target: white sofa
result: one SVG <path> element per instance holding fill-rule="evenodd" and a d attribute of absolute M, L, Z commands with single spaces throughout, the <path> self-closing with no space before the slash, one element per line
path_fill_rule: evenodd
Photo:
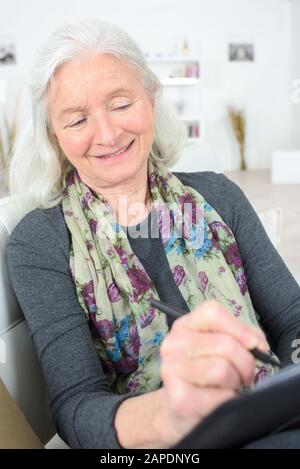
<path fill-rule="evenodd" d="M 67 446 L 57 436 L 51 417 L 44 381 L 28 328 L 11 287 L 8 275 L 5 254 L 5 247 L 8 236 L 24 214 L 17 207 L 12 196 L 0 200 L 0 376 L 9 392 L 20 408 L 38 437 L 47 448 L 62 448 Z"/>
<path fill-rule="evenodd" d="M 11 196 L 0 200 L 0 332 L 0 376 L 9 392 L 23 412 L 31 426 L 46 448 L 68 448 L 56 434 L 52 421 L 43 378 L 34 347 L 26 323 L 11 287 L 8 275 L 5 254 L 5 247 L 8 236 L 24 214 L 19 211 Z M 274 244 L 278 246 L 279 238 L 278 229 L 279 225 L 280 211 L 261 214 L 261 218 Z"/>

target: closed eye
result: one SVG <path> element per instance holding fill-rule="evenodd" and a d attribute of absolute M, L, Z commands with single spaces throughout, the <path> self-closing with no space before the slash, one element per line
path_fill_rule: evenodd
<path fill-rule="evenodd" d="M 77 121 L 69 126 L 70 127 L 75 127 L 81 124 L 86 121 L 85 117 L 84 119 L 79 119 L 81 120 Z"/>
<path fill-rule="evenodd" d="M 113 110 L 125 110 L 131 106 L 131 103 L 127 103 L 129 104 L 125 104 L 114 108 Z"/>

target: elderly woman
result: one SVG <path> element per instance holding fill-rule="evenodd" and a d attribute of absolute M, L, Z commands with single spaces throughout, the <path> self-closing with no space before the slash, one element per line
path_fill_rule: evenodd
<path fill-rule="evenodd" d="M 211 173 L 173 173 L 166 169 L 174 164 L 185 140 L 182 125 L 162 100 L 160 82 L 148 67 L 139 49 L 124 31 L 109 24 L 95 21 L 65 25 L 54 33 L 40 53 L 32 74 L 32 118 L 14 153 L 10 169 L 11 191 L 29 211 L 12 233 L 7 246 L 7 257 L 12 284 L 29 326 L 47 383 L 52 411 L 59 434 L 72 448 L 165 448 L 176 444 L 211 411 L 273 370 L 271 366 L 256 362 L 249 350 L 254 347 L 266 352 L 273 350 L 285 365 L 291 361 L 291 344 L 298 331 L 300 304 L 299 288 L 269 240 L 257 216 L 242 192 L 224 176 Z M 149 304 L 151 297 L 175 305 L 189 312 L 174 322 Z"/>

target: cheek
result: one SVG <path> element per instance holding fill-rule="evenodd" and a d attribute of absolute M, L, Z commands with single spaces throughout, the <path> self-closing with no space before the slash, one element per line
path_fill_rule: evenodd
<path fill-rule="evenodd" d="M 138 114 L 130 118 L 128 122 L 128 131 L 130 127 L 132 132 L 137 134 L 145 138 L 152 139 L 154 136 L 154 116 L 151 110 L 146 109 L 144 110 L 140 110 Z"/>
<path fill-rule="evenodd" d="M 78 134 L 58 136 L 59 145 L 62 149 L 67 157 L 72 158 L 80 157 L 84 153 L 88 150 L 90 140 L 88 136 L 82 135 L 84 134 L 79 135 L 79 131 Z"/>

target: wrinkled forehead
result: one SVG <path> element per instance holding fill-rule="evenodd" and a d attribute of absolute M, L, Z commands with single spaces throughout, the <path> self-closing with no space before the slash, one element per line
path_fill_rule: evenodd
<path fill-rule="evenodd" d="M 48 97 L 51 101 L 56 95 L 67 94 L 72 94 L 72 91 L 77 92 L 90 88 L 94 88 L 100 91 L 104 94 L 111 94 L 114 90 L 130 90 L 143 85 L 141 75 L 138 70 L 126 61 L 111 54 L 103 54 L 70 61 L 62 65 L 55 71 L 48 88 Z"/>
<path fill-rule="evenodd" d="M 117 96 L 123 96 L 131 98 L 136 98 L 146 94 L 140 75 L 136 69 L 123 59 L 107 54 L 94 56 L 85 58 L 85 60 L 72 60 L 60 66 L 56 71 L 51 81 L 47 95 L 47 105 L 48 123 L 53 119 L 60 121 L 62 118 L 62 114 L 65 109 L 76 108 L 85 108 L 89 106 L 100 105 Z"/>

